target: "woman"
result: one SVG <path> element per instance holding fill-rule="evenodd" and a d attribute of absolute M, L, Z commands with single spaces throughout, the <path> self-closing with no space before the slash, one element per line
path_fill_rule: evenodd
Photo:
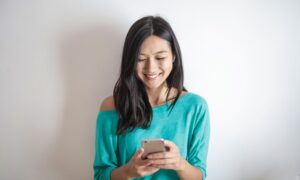
<path fill-rule="evenodd" d="M 210 131 L 208 107 L 206 102 L 201 96 L 187 91 L 183 85 L 183 69 L 180 48 L 174 33 L 169 24 L 161 17 L 146 16 L 136 21 L 129 30 L 124 44 L 120 76 L 114 88 L 113 96 L 108 97 L 102 102 L 97 120 L 94 168 L 94 179 L 114 179 L 118 180 L 134 178 L 149 179 L 206 179 L 206 163 Z M 163 138 L 167 152 L 152 153 L 145 159 L 140 158 L 145 150 L 141 146 L 142 139 Z"/>

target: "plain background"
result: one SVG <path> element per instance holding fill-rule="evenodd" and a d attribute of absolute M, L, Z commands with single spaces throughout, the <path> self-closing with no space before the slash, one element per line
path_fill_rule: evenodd
<path fill-rule="evenodd" d="M 111 95 L 119 73 L 121 52 L 127 31 L 134 21 L 145 15 L 160 15 L 170 22 L 178 38 L 183 53 L 185 84 L 189 91 L 199 94 L 206 99 L 209 105 L 211 117 L 211 139 L 208 158 L 208 180 L 295 180 L 300 171 L 300 110 L 300 0 L 248 0 L 176 1 L 172 0 L 158 1 L 131 0 L 127 1 L 65 0 L 31 0 L 27 1 L 1 0 L 0 5 L 0 117 L 0 180 L 7 180 L 47 180 L 80 180 L 93 178 L 92 162 L 94 157 L 95 121 L 100 104 L 104 97 Z"/>

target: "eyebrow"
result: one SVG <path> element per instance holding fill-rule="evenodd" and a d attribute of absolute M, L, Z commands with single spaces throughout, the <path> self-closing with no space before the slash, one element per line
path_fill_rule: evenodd
<path fill-rule="evenodd" d="M 169 51 L 162 50 L 160 51 L 159 51 L 153 54 L 166 53 Z M 140 55 L 145 55 L 147 54 L 140 53 Z"/>

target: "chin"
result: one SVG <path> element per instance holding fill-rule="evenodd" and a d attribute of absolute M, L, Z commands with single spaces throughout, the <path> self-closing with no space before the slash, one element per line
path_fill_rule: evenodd
<path fill-rule="evenodd" d="M 161 83 L 153 85 L 154 84 L 150 85 L 146 83 L 144 83 L 144 86 L 148 89 L 156 89 L 162 87 L 164 83 Z"/>

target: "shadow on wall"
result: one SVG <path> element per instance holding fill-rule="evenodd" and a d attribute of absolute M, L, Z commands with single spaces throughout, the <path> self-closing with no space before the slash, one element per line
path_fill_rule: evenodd
<path fill-rule="evenodd" d="M 63 179 L 73 179 L 71 180 L 93 179 L 93 168 L 96 118 L 100 105 L 102 99 L 112 94 L 113 87 L 117 79 L 118 74 L 121 61 L 121 56 L 123 44 L 125 37 L 123 32 L 119 31 L 120 27 L 116 27 L 116 21 L 110 21 L 115 25 L 109 24 L 100 24 L 100 26 L 92 27 L 77 31 L 72 31 L 72 34 L 64 35 L 61 44 L 61 64 L 64 81 L 65 91 L 64 98 L 64 109 L 62 110 L 61 127 L 58 134 L 56 144 L 50 157 L 51 171 Z"/>

